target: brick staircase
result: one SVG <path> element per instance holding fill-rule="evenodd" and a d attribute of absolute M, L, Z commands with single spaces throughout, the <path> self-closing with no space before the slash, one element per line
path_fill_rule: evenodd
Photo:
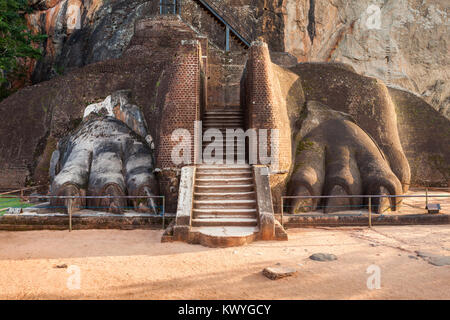
<path fill-rule="evenodd" d="M 227 129 L 241 129 L 245 131 L 245 113 L 240 104 L 240 83 L 244 68 L 246 56 L 240 52 L 227 52 L 211 47 L 208 51 L 207 90 L 208 94 L 206 106 L 202 113 L 202 149 L 203 159 L 202 164 L 183 167 L 181 175 L 176 219 L 172 227 L 168 228 L 163 236 L 163 241 L 184 241 L 212 247 L 226 247 L 244 245 L 256 240 L 287 240 L 287 234 L 274 218 L 267 167 L 248 165 L 245 145 L 239 145 L 237 141 L 227 141 L 226 133 Z M 220 130 L 223 138 L 221 150 L 218 150 L 215 142 L 215 134 L 211 134 L 210 139 L 205 136 L 209 129 Z"/>

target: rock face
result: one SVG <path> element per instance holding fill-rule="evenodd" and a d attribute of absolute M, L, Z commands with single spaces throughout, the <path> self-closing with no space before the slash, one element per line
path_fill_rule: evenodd
<path fill-rule="evenodd" d="M 47 32 L 51 36 L 45 45 L 45 57 L 35 68 L 36 81 L 53 77 L 60 71 L 65 74 L 23 89 L 0 102 L 0 112 L 9 120 L 2 125 L 0 139 L 0 185 L 8 188 L 22 186 L 30 179 L 39 184 L 47 184 L 49 174 L 55 176 L 58 157 L 51 157 L 58 141 L 74 131 L 83 120 L 85 107 L 115 115 L 137 133 L 141 130 L 134 122 L 135 116 L 128 118 L 137 108 L 119 108 L 106 97 L 117 90 L 130 89 L 136 102 L 141 108 L 156 146 L 168 146 L 165 151 L 169 154 L 169 145 L 160 142 L 169 140 L 171 130 L 187 119 L 187 114 L 169 106 L 186 105 L 186 94 L 192 94 L 196 103 L 201 94 L 187 89 L 180 95 L 171 95 L 173 84 L 180 82 L 182 72 L 177 73 L 179 62 L 184 57 L 190 58 L 190 51 L 179 48 L 194 42 L 204 50 L 207 41 L 191 27 L 198 27 L 208 35 L 212 33 L 210 46 L 219 45 L 220 38 L 207 19 L 192 0 L 185 0 L 186 8 L 194 8 L 181 16 L 192 24 L 188 26 L 175 16 L 144 19 L 134 27 L 133 19 L 156 12 L 155 1 L 55 1 L 34 1 L 40 11 L 29 17 L 30 24 Z M 408 164 L 431 139 L 438 142 L 433 148 L 433 159 L 444 171 L 431 179 L 440 183 L 448 174 L 448 134 L 449 122 L 421 99 L 402 90 L 388 89 L 377 79 L 360 75 L 352 70 L 359 68 L 361 61 L 372 61 L 372 53 L 365 58 L 345 60 L 354 67 L 338 63 L 293 63 L 290 55 L 272 55 L 272 59 L 282 62 L 285 68 L 271 63 L 268 53 L 266 63 L 274 73 L 266 74 L 268 80 L 280 83 L 272 101 L 285 108 L 286 116 L 276 118 L 280 128 L 287 128 L 295 134 L 300 127 L 306 101 L 317 101 L 335 111 L 351 115 L 359 127 L 373 138 L 386 157 L 393 172 L 406 190 L 410 181 Z M 319 1 L 276 2 L 225 1 L 218 2 L 234 4 L 233 8 L 245 7 L 251 18 L 253 36 L 263 34 L 272 49 L 290 51 L 301 60 L 328 61 L 339 60 L 336 54 L 343 51 L 343 39 L 332 45 L 323 28 L 334 28 L 333 19 L 344 19 L 337 13 L 356 14 L 357 8 L 364 10 L 363 5 L 355 5 L 352 12 L 343 2 L 333 2 L 336 7 L 329 9 Z M 289 31 L 284 21 L 286 14 L 302 3 L 308 13 L 301 22 L 308 22 L 304 28 L 298 28 L 301 37 L 305 36 L 303 51 L 294 49 L 301 47 L 294 38 L 288 41 L 285 37 L 295 31 Z M 424 171 L 437 171 L 425 162 L 429 160 L 418 157 L 418 163 L 414 168 Z M 279 174 L 287 178 L 291 162 L 289 141 L 283 154 L 290 162 Z M 178 178 L 174 176 L 164 187 L 176 196 Z M 240 72 L 230 72 L 234 91 Z M 169 125 L 163 121 L 173 115 L 180 115 Z M 330 14 L 329 20 L 320 20 L 318 14 Z M 423 122 L 423 114 L 428 117 L 436 123 Z M 342 33 L 345 40 L 355 35 Z M 358 136 L 368 139 L 363 132 L 358 132 Z M 268 119 L 267 115 L 261 113 L 262 120 Z M 430 150 L 426 149 L 425 157 L 430 156 Z M 321 134 L 316 132 L 315 138 L 319 139 Z M 341 189 L 329 192 L 343 193 Z M 48 173 L 49 163 L 54 165 Z M 186 80 L 186 85 L 195 82 Z M 158 165 L 163 170 L 168 166 Z M 210 64 L 208 76 L 212 74 Z M 376 28 L 368 31 L 378 32 Z"/>
<path fill-rule="evenodd" d="M 52 153 L 56 148 L 57 141 L 75 130 L 82 121 L 86 106 L 103 101 L 114 91 L 130 88 L 135 104 L 142 108 L 145 121 L 150 124 L 149 133 L 155 139 L 154 143 L 157 148 L 161 130 L 162 110 L 168 91 L 170 71 L 181 40 L 192 37 L 191 31 L 178 19 L 150 19 L 150 24 L 153 28 L 142 26 L 134 34 L 133 39 L 120 58 L 90 64 L 82 68 L 78 68 L 64 75 L 22 89 L 0 102 L 0 112 L 9 120 L 2 125 L 0 139 L 0 171 L 1 175 L 0 188 L 15 188 L 20 187 L 31 181 L 37 184 L 48 184 L 49 166 Z M 165 46 L 159 47 L 163 41 Z"/>
<path fill-rule="evenodd" d="M 49 36 L 44 46 L 44 58 L 37 62 L 32 77 L 33 83 L 47 80 L 57 75 L 67 73 L 70 69 L 113 58 L 118 58 L 128 45 L 133 35 L 135 21 L 140 18 L 156 12 L 156 1 L 128 0 L 115 0 L 111 1 L 95 0 L 34 0 L 36 11 L 29 15 L 27 19 L 31 29 L 44 33 Z"/>
<path fill-rule="evenodd" d="M 437 110 L 450 118 L 450 77 L 448 71 L 450 56 L 448 48 L 450 25 L 448 17 L 449 3 L 445 0 L 270 0 L 265 1 L 243 0 L 208 0 L 220 8 L 250 41 L 262 36 L 272 51 L 285 51 L 291 53 L 301 62 L 343 62 L 353 66 L 358 73 L 379 78 L 392 86 L 397 86 L 418 94 Z M 66 72 L 72 68 L 120 56 L 129 43 L 133 35 L 133 24 L 137 19 L 157 13 L 159 9 L 159 1 L 130 0 L 33 0 L 36 12 L 27 17 L 30 27 L 50 35 L 44 46 L 44 58 L 36 64 L 32 78 L 35 83 Z M 220 47 L 224 45 L 224 34 L 222 28 L 193 0 L 183 0 L 181 15 L 183 19 L 209 38 L 211 42 Z M 232 49 L 241 50 L 233 41 Z"/>
<path fill-rule="evenodd" d="M 31 29 L 49 35 L 48 39 L 43 46 L 44 52 L 43 58 L 36 63 L 32 77 L 34 83 L 50 79 L 57 75 L 64 74 L 74 68 L 113 58 L 118 58 L 128 46 L 133 36 L 135 21 L 159 13 L 159 1 L 134 0 L 33 0 L 35 11 L 26 18 Z M 193 0 L 183 0 L 181 13 L 182 19 L 204 34 L 208 36 L 212 42 L 223 49 L 225 42 L 225 34 L 221 26 Z M 257 11 L 256 7 L 249 4 L 250 1 L 221 0 L 215 2 L 234 16 L 241 18 L 241 23 L 249 26 L 251 35 L 256 20 L 254 16 Z M 232 49 L 241 50 L 240 46 L 233 42 Z"/>
<path fill-rule="evenodd" d="M 398 86 L 418 94 L 434 107 L 448 117 L 450 116 L 450 77 L 447 71 L 450 63 L 449 45 L 450 25 L 448 17 L 449 2 L 444 0 L 389 0 L 383 1 L 361 0 L 285 0 L 281 11 L 283 18 L 283 50 L 292 53 L 301 61 L 331 61 L 342 62 L 352 65 L 358 73 L 379 78 L 389 85 Z"/>

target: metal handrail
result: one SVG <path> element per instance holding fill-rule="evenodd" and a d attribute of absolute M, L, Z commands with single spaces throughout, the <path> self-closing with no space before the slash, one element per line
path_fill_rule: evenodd
<path fill-rule="evenodd" d="M 368 198 L 369 225 L 371 228 L 371 214 L 372 214 L 371 210 L 372 206 L 371 203 L 373 198 L 400 198 L 398 199 L 407 198 L 426 198 L 426 203 L 428 203 L 428 198 L 449 198 L 450 196 L 449 194 L 440 194 L 432 195 L 428 194 L 428 190 L 426 190 L 426 194 L 418 195 L 344 195 L 312 196 L 280 196 L 281 204 L 281 225 L 284 226 L 284 199 L 313 199 L 336 198 Z M 307 214 L 299 214 L 293 213 L 295 214 L 287 214 L 291 217 L 300 216 L 307 216 Z"/>
<path fill-rule="evenodd" d="M 35 186 L 23 188 L 15 190 L 5 192 L 1 193 L 0 192 L 0 196 L 5 195 L 16 193 L 20 192 L 22 196 L 23 194 L 23 192 L 26 191 L 40 188 L 45 187 L 47 187 L 47 185 L 37 185 L 39 186 Z"/>
<path fill-rule="evenodd" d="M 27 199 L 33 198 L 37 198 L 60 199 L 67 199 L 69 203 L 67 206 L 69 218 L 69 231 L 73 230 L 72 229 L 72 208 L 73 210 L 72 204 L 75 199 L 83 198 L 86 199 L 112 199 L 110 198 L 117 199 L 143 199 L 158 198 L 162 199 L 162 228 L 165 229 L 166 210 L 165 209 L 165 196 L 150 196 L 146 195 L 138 196 L 62 196 L 42 195 L 34 196 L 31 195 L 23 197 Z M 16 198 L 16 197 L 10 195 L 1 196 L 3 199 Z"/>
<path fill-rule="evenodd" d="M 194 0 L 210 12 L 222 23 L 243 43 L 248 47 L 250 47 L 251 38 L 249 34 L 245 32 L 244 26 L 240 23 L 229 13 L 225 12 L 225 9 L 210 0 L 207 1 L 203 0 Z M 237 26 L 241 27 L 240 33 L 237 30 Z M 243 35 L 240 34 L 245 34 Z"/>
<path fill-rule="evenodd" d="M 180 14 L 181 8 L 181 0 L 160 0 L 159 2 L 160 14 Z"/>

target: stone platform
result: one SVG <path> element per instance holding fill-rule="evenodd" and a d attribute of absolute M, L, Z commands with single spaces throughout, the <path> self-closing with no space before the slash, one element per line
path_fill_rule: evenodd
<path fill-rule="evenodd" d="M 72 215 L 72 230 L 93 229 L 123 229 L 127 230 L 136 229 L 162 229 L 163 223 L 163 219 L 162 215 L 157 215 L 132 211 L 126 211 L 122 214 L 117 214 L 87 210 L 80 210 Z M 10 214 L 6 213 L 0 217 L 0 230 L 18 231 L 37 230 L 69 230 L 69 216 L 64 213 L 57 213 L 49 212 L 45 208 L 26 208 L 23 213 L 17 214 Z M 166 228 L 174 218 L 174 214 L 166 214 L 165 219 Z"/>
<path fill-rule="evenodd" d="M 91 229 L 122 229 L 126 230 L 137 229 L 162 229 L 162 225 L 163 217 L 155 215 L 130 211 L 126 212 L 122 215 L 86 210 L 78 212 L 72 216 L 72 226 L 74 230 Z M 35 212 L 28 210 L 20 214 L 5 214 L 0 217 L 0 230 L 18 231 L 37 230 L 69 230 L 69 219 L 68 215 L 61 213 L 39 213 Z M 344 214 L 338 215 L 318 214 L 306 215 L 298 216 L 289 216 L 285 215 L 283 220 L 285 228 L 324 227 L 363 226 L 368 226 L 368 215 L 364 214 Z M 372 226 L 387 225 L 429 225 L 450 224 L 450 214 L 426 214 L 396 215 L 392 214 L 386 215 L 372 215 Z M 168 213 L 165 218 L 165 226 L 167 227 L 174 219 L 176 215 Z M 281 215 L 277 214 L 275 216 L 278 221 L 281 221 Z"/>
<path fill-rule="evenodd" d="M 305 214 L 292 216 L 288 215 L 284 215 L 283 220 L 283 224 L 286 229 L 293 228 L 324 226 L 329 227 L 356 226 L 369 226 L 369 218 L 368 214 L 341 214 L 337 213 L 335 214 Z M 443 213 L 441 214 L 373 214 L 371 218 L 372 226 L 383 225 L 427 225 L 450 224 L 450 214 Z M 276 215 L 277 220 L 281 222 L 281 214 Z"/>

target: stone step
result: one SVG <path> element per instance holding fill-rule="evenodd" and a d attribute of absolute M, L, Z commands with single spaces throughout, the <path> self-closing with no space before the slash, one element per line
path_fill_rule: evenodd
<path fill-rule="evenodd" d="M 204 163 L 219 164 L 225 164 L 229 165 L 242 164 L 246 162 L 245 160 L 247 159 L 243 158 L 239 158 L 235 157 L 230 159 L 228 159 L 224 156 L 223 158 L 213 158 L 214 162 L 208 162 L 204 161 Z M 219 163 L 219 160 L 221 160 L 223 161 Z"/>
<path fill-rule="evenodd" d="M 202 124 L 210 122 L 224 122 L 224 123 L 236 121 L 237 122 L 242 122 L 244 121 L 244 117 L 241 115 L 208 115 L 202 119 Z"/>
<path fill-rule="evenodd" d="M 243 110 L 240 105 L 234 104 L 231 102 L 227 102 L 229 103 L 222 104 L 218 104 L 208 105 L 209 109 L 206 110 L 205 113 L 214 112 L 223 112 L 234 111 L 238 111 L 242 112 Z"/>
<path fill-rule="evenodd" d="M 208 125 L 215 123 L 224 124 L 240 124 L 242 125 L 244 121 L 243 119 L 206 119 L 208 120 L 203 120 L 202 123 L 203 126 Z"/>
<path fill-rule="evenodd" d="M 202 144 L 202 148 L 204 149 L 209 146 L 211 147 L 209 148 L 216 148 L 214 149 L 221 148 L 224 152 L 227 151 L 234 151 L 236 154 L 236 151 L 241 151 L 242 154 L 245 150 L 245 147 L 241 146 L 234 145 L 228 145 L 224 144 L 220 145 L 220 144 L 217 145 L 210 142 Z"/>
<path fill-rule="evenodd" d="M 245 152 L 232 151 L 224 152 L 222 150 L 223 161 L 224 159 L 223 163 L 220 163 L 212 162 L 213 160 L 212 158 L 211 161 L 205 161 L 206 157 L 206 155 L 211 156 L 215 159 L 216 155 L 215 151 L 210 152 L 206 152 L 206 148 L 203 148 L 202 152 L 203 152 L 203 158 L 204 163 L 214 164 L 233 165 L 225 162 L 227 155 L 231 157 L 232 159 L 236 160 L 237 155 L 238 156 L 245 162 L 246 155 Z M 217 153 L 217 157 L 219 157 L 219 153 Z"/>
<path fill-rule="evenodd" d="M 215 192 L 209 193 L 195 192 L 194 195 L 194 200 L 218 200 L 231 199 L 235 200 L 244 199 L 255 199 L 255 195 L 256 195 L 254 191 L 250 191 L 246 192 Z"/>
<path fill-rule="evenodd" d="M 242 144 L 239 144 L 235 142 L 231 141 L 227 141 L 226 136 L 224 136 L 222 140 L 222 142 L 214 140 L 213 138 L 213 141 L 202 140 L 202 146 L 205 147 L 210 145 L 213 146 L 221 146 L 225 148 L 230 148 L 235 149 L 239 147 L 240 148 L 245 149 L 246 146 Z"/>
<path fill-rule="evenodd" d="M 223 136 L 223 140 L 226 140 L 226 137 L 227 129 L 230 129 L 235 130 L 229 134 L 235 134 L 236 131 L 239 130 L 239 129 L 244 131 L 245 134 L 245 131 L 242 126 L 239 127 L 222 127 L 216 128 L 212 127 L 203 127 L 202 129 L 203 137 L 204 135 L 208 129 L 218 129 L 221 133 Z"/>
<path fill-rule="evenodd" d="M 206 161 L 206 159 L 203 159 L 204 164 L 205 163 L 216 164 L 223 164 L 232 165 L 243 164 L 247 162 L 245 158 L 246 157 L 234 157 L 228 158 L 224 155 L 223 157 L 214 157 L 210 160 L 212 161 Z M 221 161 L 221 162 L 218 161 L 222 160 Z"/>
<path fill-rule="evenodd" d="M 245 174 L 245 177 L 251 177 L 253 176 L 251 171 L 226 171 L 222 172 L 219 171 L 218 170 L 217 175 L 215 174 L 209 177 L 213 178 L 218 175 L 225 175 L 228 173 L 230 173 L 230 175 L 232 178 L 234 174 Z M 216 171 L 210 170 L 207 171 L 197 172 L 197 176 L 198 174 L 202 174 L 202 177 L 204 177 L 203 173 L 207 175 L 211 172 L 214 173 L 216 173 Z"/>
<path fill-rule="evenodd" d="M 236 148 L 238 147 L 233 148 L 231 147 L 227 148 L 226 146 L 220 145 L 206 145 L 201 147 L 204 152 L 208 147 L 208 153 L 212 153 L 213 154 L 221 152 L 223 154 L 229 153 L 230 154 L 245 154 L 245 148 Z"/>
<path fill-rule="evenodd" d="M 210 166 L 205 164 L 205 165 L 198 166 L 196 170 L 197 173 L 218 172 L 243 173 L 252 172 L 251 168 L 248 165 L 243 167 L 235 166 Z"/>
<path fill-rule="evenodd" d="M 225 218 L 196 218 L 192 219 L 192 227 L 211 226 L 257 226 L 257 220 L 254 218 L 247 218 L 227 217 Z"/>
<path fill-rule="evenodd" d="M 249 184 L 253 184 L 253 178 L 251 177 L 245 177 L 241 178 L 229 178 L 223 179 L 209 178 L 211 179 L 203 178 L 197 178 L 195 181 L 196 186 L 211 185 L 217 185 L 215 186 L 224 185 L 237 185 L 242 184 L 244 185 Z"/>
<path fill-rule="evenodd" d="M 241 131 L 239 129 L 243 130 L 245 134 L 245 130 L 243 128 L 243 122 L 237 122 L 233 123 L 229 122 L 231 123 L 203 123 L 202 127 L 203 133 L 207 131 L 205 130 L 211 129 L 215 129 L 224 130 L 225 133 L 227 128 L 228 129 L 232 129 L 233 131 L 229 132 L 231 133 L 229 134 Z"/>
<path fill-rule="evenodd" d="M 211 171 L 209 172 L 197 172 L 196 175 L 197 178 L 229 178 L 248 177 L 252 177 L 252 172 L 250 171 L 243 172 L 223 171 L 225 172 L 219 171 Z"/>
<path fill-rule="evenodd" d="M 214 151 L 210 153 L 208 151 L 208 156 L 212 157 L 211 161 L 205 161 L 206 159 L 206 154 L 204 149 L 203 152 L 204 150 L 203 157 L 204 162 L 209 163 L 214 163 L 218 164 L 219 163 L 215 160 L 223 159 L 222 164 L 226 164 L 226 161 L 228 157 L 232 160 L 242 160 L 242 162 L 245 162 L 246 157 L 245 153 L 239 153 L 225 152 L 221 154 L 223 156 L 220 156 L 220 152 L 216 154 Z"/>
<path fill-rule="evenodd" d="M 202 128 L 205 131 L 212 128 L 213 129 L 224 129 L 225 133 L 226 131 L 226 129 L 234 129 L 232 130 L 241 129 L 243 130 L 243 126 L 242 123 L 236 123 L 203 123 Z"/>
<path fill-rule="evenodd" d="M 205 114 L 202 120 L 202 122 L 219 119 L 217 120 L 242 120 L 243 118 L 242 114 Z"/>
<path fill-rule="evenodd" d="M 235 154 L 245 155 L 245 149 L 232 149 L 224 147 L 218 146 L 210 146 L 208 149 L 208 154 L 215 155 L 216 153 L 226 155 L 224 154 L 237 155 Z M 202 148 L 204 155 L 207 148 L 207 146 L 206 146 Z"/>
<path fill-rule="evenodd" d="M 237 141 L 236 139 L 232 139 L 232 137 L 226 137 L 226 136 L 222 138 L 222 142 L 224 146 L 230 146 L 235 147 L 239 146 L 241 147 L 245 147 L 245 143 L 240 142 L 242 141 Z M 204 138 L 202 138 L 202 144 L 204 145 L 208 145 L 212 143 L 212 142 L 216 142 L 215 141 L 213 136 L 213 141 L 209 140 L 209 141 Z"/>
<path fill-rule="evenodd" d="M 204 113 L 204 116 L 241 116 L 245 113 L 243 111 L 239 110 L 217 110 L 213 111 L 208 111 Z"/>
<path fill-rule="evenodd" d="M 193 217 L 196 219 L 213 219 L 232 218 L 238 218 L 255 219 L 257 218 L 256 211 L 255 213 L 243 214 L 204 214 L 206 213 L 197 214 Z"/>
<path fill-rule="evenodd" d="M 256 239 L 259 231 L 258 227 L 252 226 L 248 226 L 244 227 L 240 226 L 231 226 L 209 227 L 204 226 L 200 227 L 192 227 L 191 232 L 195 233 L 199 236 L 195 237 L 197 243 L 205 246 L 212 247 L 223 247 L 240 246 L 245 245 L 250 243 Z"/>
<path fill-rule="evenodd" d="M 256 200 L 226 200 L 220 199 L 222 200 L 194 200 L 194 204 L 193 205 L 195 209 L 221 209 L 219 208 L 228 209 L 233 209 L 246 208 L 250 209 L 255 208 L 256 204 Z"/>
<path fill-rule="evenodd" d="M 193 216 L 196 217 L 202 215 L 214 215 L 231 216 L 235 215 L 240 216 L 244 215 L 247 216 L 255 216 L 257 212 L 255 208 L 237 208 L 229 209 L 231 208 L 226 209 L 222 208 L 214 208 L 202 209 L 194 208 L 193 211 Z"/>
<path fill-rule="evenodd" d="M 242 114 L 207 114 L 203 116 L 202 122 L 209 121 L 218 120 L 222 121 L 243 120 L 243 118 Z"/>

